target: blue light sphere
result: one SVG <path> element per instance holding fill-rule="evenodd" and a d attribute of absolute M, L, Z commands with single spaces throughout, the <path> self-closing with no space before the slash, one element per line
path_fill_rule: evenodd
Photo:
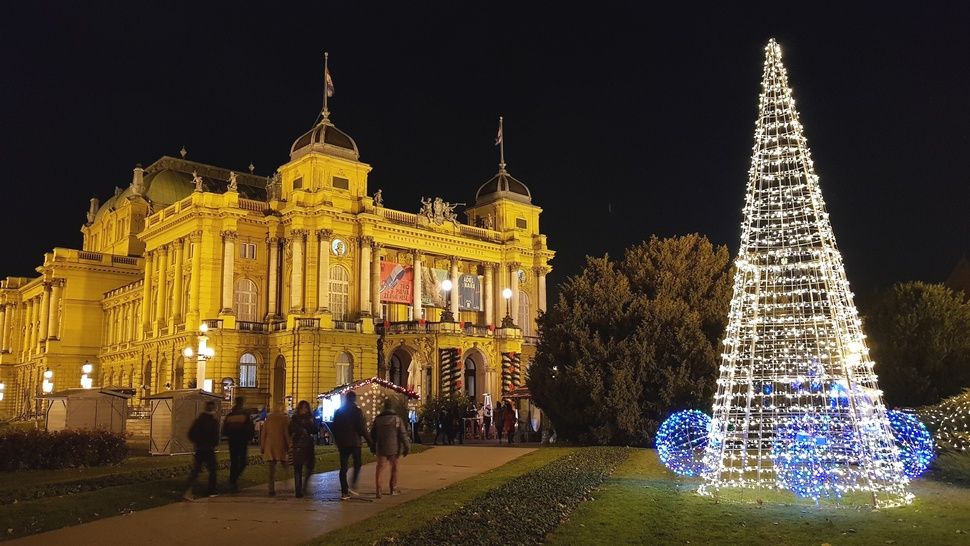
<path fill-rule="evenodd" d="M 904 467 L 905 474 L 911 479 L 919 477 L 928 467 L 934 456 L 934 440 L 926 427 L 916 416 L 896 410 L 889 410 L 887 414 L 894 438 L 899 451 L 899 458 Z"/>
<path fill-rule="evenodd" d="M 778 483 L 800 497 L 811 498 L 817 502 L 822 496 L 839 498 L 848 485 L 845 481 L 849 478 L 843 470 L 846 458 L 851 457 L 853 448 L 851 429 L 839 419 L 828 415 L 806 414 L 794 418 L 778 428 L 772 448 L 771 455 Z"/>
<path fill-rule="evenodd" d="M 669 469 L 677 474 L 685 476 L 698 476 L 704 469 L 703 459 L 705 450 L 708 444 L 708 437 L 711 421 L 709 416 L 699 410 L 683 410 L 673 414 L 664 421 L 658 430 L 655 443 L 661 462 Z"/>

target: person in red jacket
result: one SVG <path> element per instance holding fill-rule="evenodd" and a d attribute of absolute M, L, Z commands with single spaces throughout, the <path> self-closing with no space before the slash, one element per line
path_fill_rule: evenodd
<path fill-rule="evenodd" d="M 507 400 L 505 402 L 505 408 L 503 414 L 503 427 L 507 436 L 507 440 L 508 444 L 512 444 L 516 420 L 516 415 L 513 407 L 511 401 Z"/>

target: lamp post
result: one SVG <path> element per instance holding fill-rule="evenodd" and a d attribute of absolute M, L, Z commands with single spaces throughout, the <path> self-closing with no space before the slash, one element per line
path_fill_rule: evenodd
<path fill-rule="evenodd" d="M 87 359 L 81 368 L 82 373 L 80 382 L 82 388 L 87 389 L 91 389 L 93 385 L 93 379 L 91 375 L 93 371 L 93 366 Z"/>
<path fill-rule="evenodd" d="M 214 356 L 215 353 L 213 348 L 207 346 L 207 337 L 206 333 L 208 329 L 207 324 L 203 323 L 199 326 L 198 347 L 195 351 L 191 347 L 187 347 L 182 351 L 186 359 L 191 359 L 194 355 L 197 359 L 197 388 L 205 390 L 206 361 Z"/>
<path fill-rule="evenodd" d="M 504 288 L 502 292 L 502 297 L 506 300 L 507 306 L 507 312 L 506 316 L 502 319 L 502 328 L 510 328 L 514 327 L 514 321 L 510 313 L 510 301 L 512 297 L 512 290 L 509 288 Z"/>
<path fill-rule="evenodd" d="M 453 285 L 450 279 L 446 279 L 441 284 L 442 288 L 445 292 L 445 307 L 441 317 L 442 322 L 455 322 L 454 315 L 450 307 L 450 293 L 453 287 Z"/>

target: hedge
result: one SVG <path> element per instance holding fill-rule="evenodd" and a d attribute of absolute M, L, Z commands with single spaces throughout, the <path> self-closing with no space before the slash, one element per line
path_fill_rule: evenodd
<path fill-rule="evenodd" d="M 128 457 L 128 448 L 123 435 L 98 430 L 94 431 L 82 431 L 66 430 L 55 432 L 36 430 L 21 430 L 13 429 L 0 434 L 0 471 L 35 470 L 39 469 L 50 470 L 118 464 Z"/>
<path fill-rule="evenodd" d="M 590 492 L 608 478 L 619 464 L 629 457 L 630 449 L 611 447 L 593 447 L 576 451 L 541 468 L 516 478 L 476 499 L 455 511 L 397 539 L 388 539 L 385 544 L 460 544 L 464 546 L 504 544 L 538 544 L 565 519 L 579 503 L 589 498 Z"/>

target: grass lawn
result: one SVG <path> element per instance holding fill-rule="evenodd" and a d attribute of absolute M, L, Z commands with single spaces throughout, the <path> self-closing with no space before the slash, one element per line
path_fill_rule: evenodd
<path fill-rule="evenodd" d="M 970 544 L 970 488 L 926 479 L 917 480 L 912 486 L 916 499 L 910 506 L 873 511 L 833 506 L 817 508 L 813 505 L 789 505 L 724 502 L 719 503 L 695 493 L 699 480 L 677 477 L 665 469 L 658 460 L 655 450 L 636 450 L 595 495 L 594 500 L 581 504 L 572 515 L 548 540 L 553 544 L 814 544 Z M 749 493 L 751 500 L 757 498 L 757 493 Z"/>
<path fill-rule="evenodd" d="M 0 507 L 0 541 L 154 507 L 180 501 L 188 471 L 173 478 L 158 479 L 102 488 L 77 493 L 6 504 Z M 48 486 L 64 482 L 73 483 L 88 480 L 96 481 L 112 475 L 137 473 L 147 470 L 179 469 L 191 463 L 191 456 L 134 457 L 117 466 L 51 471 L 33 471 L 0 474 L 0 491 Z M 339 457 L 333 446 L 318 446 L 315 472 L 324 472 L 339 468 Z M 268 471 L 264 465 L 249 465 L 238 483 L 241 488 L 268 482 Z M 228 470 L 219 469 L 219 493 L 227 492 Z M 203 472 L 196 486 L 196 492 L 201 493 L 204 489 L 207 475 Z M 216 454 L 220 462 L 228 460 L 228 450 Z M 364 449 L 364 463 L 372 461 L 374 457 Z M 427 448 L 415 444 L 413 453 Z M 292 474 L 278 475 L 277 479 L 292 478 Z M 258 454 L 258 449 L 252 446 L 250 455 Z"/>
<path fill-rule="evenodd" d="M 343 545 L 373 544 L 377 542 L 393 540 L 455 511 L 467 503 L 523 474 L 533 471 L 569 454 L 574 448 L 542 448 L 482 474 L 464 480 L 440 490 L 429 493 L 407 503 L 393 507 L 373 517 L 340 529 L 316 539 L 310 544 Z"/>

